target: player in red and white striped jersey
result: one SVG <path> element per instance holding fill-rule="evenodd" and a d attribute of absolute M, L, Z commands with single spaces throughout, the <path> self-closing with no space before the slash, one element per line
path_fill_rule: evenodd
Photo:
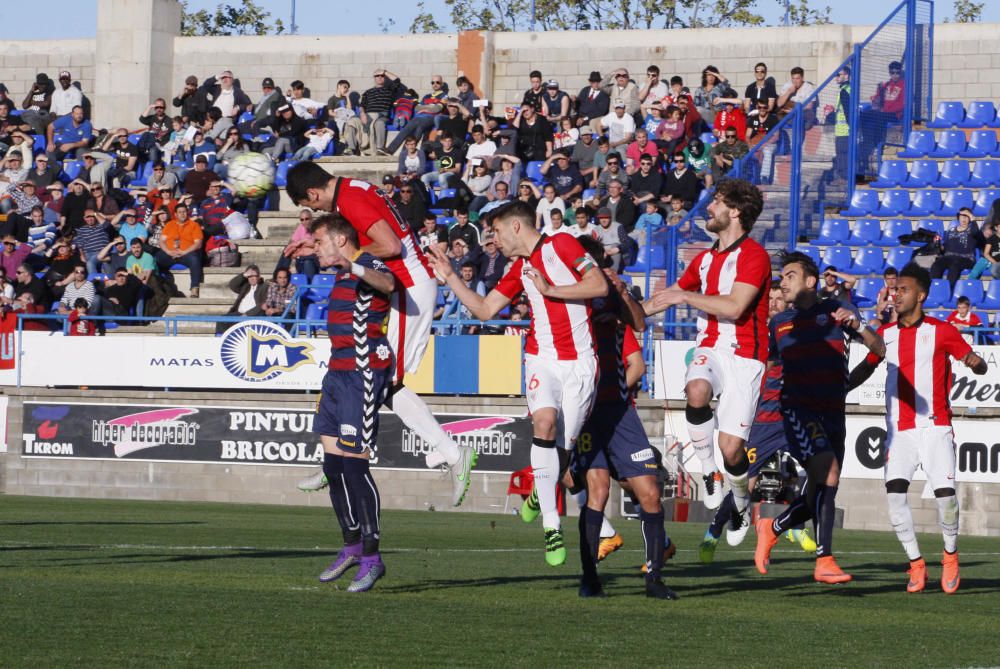
<path fill-rule="evenodd" d="M 739 545 L 749 528 L 750 502 L 748 487 L 748 460 L 744 447 L 754 418 L 768 354 L 767 328 L 768 290 L 771 279 L 770 258 L 762 246 L 749 237 L 749 232 L 763 208 L 763 197 L 759 189 L 745 181 L 733 179 L 720 182 L 708 209 L 710 216 L 706 229 L 720 236 L 714 246 L 696 257 L 685 273 L 674 285 L 653 295 L 645 305 L 648 314 L 660 312 L 671 306 L 685 304 L 699 310 L 697 346 L 686 376 L 686 414 L 689 437 L 702 462 L 706 492 L 705 505 L 711 509 L 717 508 L 723 500 L 722 479 L 715 464 L 713 437 L 716 426 L 719 432 L 718 444 L 723 456 L 728 481 L 733 494 L 734 510 L 727 538 L 731 545 Z M 709 402 L 717 395 L 719 399 L 717 412 L 713 413 Z"/>
<path fill-rule="evenodd" d="M 453 484 L 452 505 L 460 505 L 469 486 L 471 470 L 477 457 L 471 446 L 458 446 L 438 423 L 427 406 L 416 393 L 402 385 L 404 373 L 417 371 L 428 345 L 437 297 L 437 283 L 429 260 L 420 248 L 416 235 L 396 209 L 391 200 L 373 185 L 365 181 L 331 176 L 317 164 L 306 161 L 289 169 L 287 192 L 294 204 L 340 214 L 356 229 L 363 251 L 382 259 L 396 278 L 398 285 L 392 296 L 387 335 L 396 357 L 394 384 L 386 403 L 406 425 L 435 448 L 434 457 L 428 455 L 428 465 L 433 466 L 443 461 L 448 464 Z"/>
<path fill-rule="evenodd" d="M 597 374 L 597 364 L 592 335 L 590 299 L 607 295 L 608 284 L 600 268 L 572 236 L 560 234 L 549 237 L 540 234 L 534 226 L 536 212 L 524 203 L 513 202 L 495 210 L 493 220 L 499 249 L 507 258 L 515 258 L 495 288 L 484 297 L 474 292 L 453 272 L 449 259 L 437 249 L 432 249 L 435 268 L 474 317 L 483 320 L 492 318 L 522 292 L 527 295 L 532 307 L 531 325 L 525 347 L 525 370 L 528 406 L 533 422 L 531 461 L 546 540 L 546 561 L 555 567 L 565 561 L 566 553 L 556 502 L 556 485 L 568 465 L 570 453 L 591 407 Z"/>
<path fill-rule="evenodd" d="M 960 360 L 978 376 L 989 371 L 986 362 L 971 349 L 954 326 L 926 315 L 922 307 L 932 284 L 928 270 L 909 263 L 900 273 L 896 288 L 897 323 L 883 325 L 879 331 L 885 342 L 887 363 L 886 396 L 887 436 L 885 450 L 885 477 L 890 519 L 910 561 L 907 592 L 918 592 L 924 589 L 926 581 L 926 564 L 920 553 L 914 531 L 912 515 L 907 499 L 908 487 L 918 466 L 923 469 L 934 491 L 944 542 L 942 589 L 949 594 L 957 591 L 960 582 L 957 546 L 959 511 L 955 488 L 956 457 L 951 418 L 950 396 L 952 384 L 951 359 Z M 853 389 L 868 379 L 882 360 L 871 354 L 851 372 L 849 386 Z"/>

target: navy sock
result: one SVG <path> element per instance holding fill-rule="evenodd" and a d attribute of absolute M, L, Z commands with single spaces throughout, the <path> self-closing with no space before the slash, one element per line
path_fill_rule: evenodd
<path fill-rule="evenodd" d="M 328 482 L 328 490 L 332 505 L 339 524 L 341 528 L 345 546 L 359 543 L 361 539 L 361 526 L 354 513 L 344 476 L 344 456 L 324 452 L 323 470 Z"/>
<path fill-rule="evenodd" d="M 730 520 L 734 507 L 733 493 L 731 491 L 726 494 L 711 523 L 707 531 L 717 540 L 721 536 L 723 528 Z"/>
<path fill-rule="evenodd" d="M 344 474 L 351 500 L 360 523 L 363 547 L 362 551 L 364 555 L 372 555 L 378 552 L 380 535 L 379 517 L 380 513 L 380 498 L 377 487 L 370 473 L 368 459 L 354 458 L 344 458 Z"/>
<path fill-rule="evenodd" d="M 776 535 L 779 535 L 791 528 L 796 527 L 804 523 L 813 517 L 813 513 L 812 506 L 803 494 L 793 500 L 789 505 L 786 510 L 773 520 L 772 524 L 772 528 Z"/>
<path fill-rule="evenodd" d="M 838 486 L 832 486 L 817 484 L 814 506 L 814 517 L 816 524 L 817 557 L 821 557 L 833 555 L 832 544 L 833 529 L 835 518 L 835 498 L 838 490 Z"/>
<path fill-rule="evenodd" d="M 591 582 L 597 581 L 597 562 L 600 539 L 600 532 L 604 517 L 602 512 L 591 509 L 585 506 L 581 510 L 579 521 L 580 541 L 580 554 L 584 580 Z"/>
<path fill-rule="evenodd" d="M 661 579 L 661 573 L 663 565 L 664 551 L 666 536 L 664 524 L 664 514 L 662 507 L 658 513 L 651 513 L 641 510 L 639 515 L 645 546 L 645 559 L 647 568 L 646 581 L 657 581 Z"/>

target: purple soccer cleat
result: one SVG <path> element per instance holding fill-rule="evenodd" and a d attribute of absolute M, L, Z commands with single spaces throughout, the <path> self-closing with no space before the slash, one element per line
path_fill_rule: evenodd
<path fill-rule="evenodd" d="M 371 589 L 377 580 L 385 575 L 386 569 L 382 561 L 380 555 L 377 553 L 370 556 L 362 556 L 360 560 L 360 567 L 358 572 L 349 587 L 347 588 L 348 592 L 364 592 Z"/>
<path fill-rule="evenodd" d="M 327 567 L 321 574 L 319 578 L 320 582 L 329 582 L 339 578 L 351 567 L 361 562 L 362 548 L 362 543 L 358 543 L 344 546 L 338 555 L 336 560 Z"/>

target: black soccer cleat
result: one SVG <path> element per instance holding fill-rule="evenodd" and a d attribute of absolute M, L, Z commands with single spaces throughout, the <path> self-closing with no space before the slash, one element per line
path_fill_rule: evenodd
<path fill-rule="evenodd" d="M 664 584 L 662 580 L 650 580 L 646 582 L 646 597 L 667 600 L 675 600 L 679 599 L 677 594 Z"/>
<path fill-rule="evenodd" d="M 580 598 L 607 598 L 600 581 L 596 581 L 582 580 L 578 592 Z"/>

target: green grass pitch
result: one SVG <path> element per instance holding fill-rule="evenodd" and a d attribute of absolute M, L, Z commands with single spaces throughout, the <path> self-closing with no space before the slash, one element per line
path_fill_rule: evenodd
<path fill-rule="evenodd" d="M 811 582 L 812 558 L 784 540 L 777 546 L 770 576 L 758 576 L 752 565 L 753 532 L 739 550 L 720 544 L 714 566 L 700 565 L 696 550 L 704 527 L 672 523 L 667 530 L 681 549 L 664 574 L 681 599 L 673 602 L 647 600 L 642 594 L 641 539 L 636 522 L 617 521 L 626 546 L 602 564 L 608 600 L 579 600 L 576 520 L 566 524 L 570 558 L 565 566 L 552 568 L 544 564 L 540 526 L 527 526 L 513 516 L 393 511 L 383 514 L 383 548 L 388 574 L 369 594 L 351 595 L 340 584 L 319 584 L 316 577 L 340 548 L 333 512 L 315 508 L 4 497 L 0 498 L 0 667 L 607 667 L 943 667 L 1000 664 L 1000 569 L 1000 539 L 961 538 L 962 585 L 958 594 L 949 597 L 940 592 L 940 537 L 920 536 L 932 579 L 923 595 L 906 595 L 904 558 L 893 534 L 841 530 L 836 536 L 839 563 L 856 578 L 845 586 L 822 586 Z"/>

